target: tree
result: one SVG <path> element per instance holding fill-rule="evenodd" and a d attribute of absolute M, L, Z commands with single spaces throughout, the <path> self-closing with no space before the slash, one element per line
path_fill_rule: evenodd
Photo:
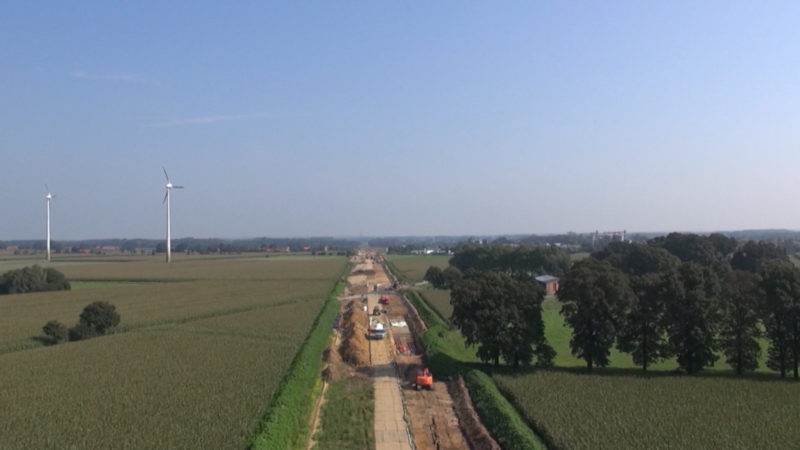
<path fill-rule="evenodd" d="M 617 333 L 617 348 L 621 351 L 631 354 L 633 361 L 647 371 L 649 365 L 672 355 L 666 336 L 665 316 L 668 298 L 678 289 L 679 281 L 676 271 L 680 261 L 664 249 L 646 245 L 633 243 L 614 242 L 592 255 L 606 261 L 628 275 L 630 285 L 634 295 L 632 304 Z"/>
<path fill-rule="evenodd" d="M 443 273 L 442 269 L 440 267 L 431 265 L 426 271 L 424 279 L 429 282 L 432 286 L 436 288 L 440 288 L 444 282 Z"/>
<path fill-rule="evenodd" d="M 78 324 L 69 330 L 69 334 L 70 340 L 79 340 L 103 335 L 108 333 L 114 329 L 120 322 L 120 316 L 116 311 L 116 306 L 104 301 L 99 301 L 90 304 L 84 308 L 80 315 Z"/>
<path fill-rule="evenodd" d="M 713 268 L 716 273 L 722 275 L 731 269 L 727 259 L 728 252 L 722 253 L 730 248 L 730 243 L 723 239 L 728 239 L 721 235 L 715 235 L 713 241 L 710 237 L 687 233 L 671 233 L 664 237 L 655 238 L 647 243 L 650 245 L 663 248 L 684 262 L 693 262 L 703 266 L 707 266 Z M 718 250 L 718 245 L 721 250 L 723 251 Z"/>
<path fill-rule="evenodd" d="M 574 355 L 586 361 L 587 369 L 591 371 L 593 366 L 603 367 L 608 365 L 610 350 L 616 338 L 617 331 L 633 300 L 633 293 L 624 274 L 606 262 L 589 257 L 574 264 L 565 278 L 558 293 L 559 298 L 563 303 L 561 313 L 572 330 L 570 346 Z"/>
<path fill-rule="evenodd" d="M 554 353 L 547 343 L 544 334 L 544 324 L 541 317 L 541 303 L 544 297 L 543 289 L 535 283 L 517 280 L 506 274 L 491 271 L 476 274 L 461 281 L 451 292 L 451 304 L 453 305 L 452 322 L 462 332 L 468 345 L 477 345 L 477 356 L 484 362 L 492 361 L 497 366 L 502 358 L 510 365 L 530 364 L 535 354 L 540 357 L 537 362 L 543 365 L 549 365 Z M 551 360 L 545 360 L 549 354 Z"/>
<path fill-rule="evenodd" d="M 770 343 L 767 354 L 767 366 L 771 369 L 780 372 L 783 378 L 791 367 L 794 373 L 794 377 L 798 379 L 798 366 L 800 362 L 800 272 L 790 261 L 774 259 L 766 261 L 761 264 L 761 286 L 765 295 L 765 302 L 762 315 L 767 337 Z"/>
<path fill-rule="evenodd" d="M 458 249 L 455 254 L 450 260 L 450 265 L 465 273 L 471 270 L 480 272 L 491 271 L 503 272 L 518 278 L 531 278 L 545 273 L 557 276 L 563 276 L 569 268 L 571 263 L 570 256 L 557 246 L 543 246 L 521 245 L 517 247 L 511 247 L 503 245 L 467 245 Z"/>
<path fill-rule="evenodd" d="M 736 239 L 729 237 L 723 235 L 719 233 L 713 233 L 708 236 L 708 239 L 711 243 L 715 250 L 726 257 L 732 254 L 736 249 L 738 245 Z"/>
<path fill-rule="evenodd" d="M 747 241 L 739 250 L 735 252 L 731 261 L 732 269 L 748 271 L 754 273 L 759 271 L 762 263 L 772 259 L 781 259 L 789 262 L 788 257 L 782 249 L 771 243 L 759 241 Z"/>
<path fill-rule="evenodd" d="M 442 287 L 446 289 L 451 289 L 460 282 L 463 277 L 461 271 L 454 267 L 449 266 L 443 270 L 441 275 L 443 280 Z"/>
<path fill-rule="evenodd" d="M 754 370 L 758 368 L 758 361 L 761 351 L 758 339 L 762 334 L 759 325 L 759 312 L 758 301 L 761 294 L 759 287 L 759 278 L 750 272 L 738 271 L 732 271 L 727 274 L 722 285 L 721 304 L 721 317 L 719 335 L 720 346 L 726 358 L 726 362 L 734 368 L 737 375 L 741 375 L 745 370 Z"/>
<path fill-rule="evenodd" d="M 51 320 L 45 324 L 42 330 L 45 335 L 49 338 L 53 344 L 67 341 L 68 336 L 67 326 L 56 320 Z"/>
<path fill-rule="evenodd" d="M 718 357 L 715 353 L 717 346 L 716 339 L 719 307 L 718 303 L 719 287 L 718 279 L 711 268 L 693 263 L 683 263 L 679 269 L 680 283 L 677 290 L 671 293 L 672 297 L 667 306 L 667 330 L 669 337 L 669 343 L 680 367 L 689 373 L 695 373 L 707 366 L 712 366 Z"/>

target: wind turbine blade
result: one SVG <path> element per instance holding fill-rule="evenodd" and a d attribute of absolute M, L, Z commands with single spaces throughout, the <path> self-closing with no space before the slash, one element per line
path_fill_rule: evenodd
<path fill-rule="evenodd" d="M 162 202 L 162 204 L 165 204 L 168 196 L 169 195 L 169 191 L 168 190 L 165 194 L 165 196 Z"/>
<path fill-rule="evenodd" d="M 179 189 L 184 189 L 184 186 L 172 186 L 172 188 Z"/>
<path fill-rule="evenodd" d="M 48 185 L 46 184 L 45 183 L 46 192 L 48 193 L 50 192 L 49 189 Z"/>
<path fill-rule="evenodd" d="M 169 177 L 167 173 L 167 172 L 163 166 L 162 165 L 162 169 L 165 175 L 167 182 L 169 182 Z"/>

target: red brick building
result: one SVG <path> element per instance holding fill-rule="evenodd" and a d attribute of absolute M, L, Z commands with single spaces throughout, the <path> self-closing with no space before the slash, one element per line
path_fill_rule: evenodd
<path fill-rule="evenodd" d="M 558 292 L 559 288 L 559 278 L 554 276 L 548 275 L 542 275 L 535 278 L 537 282 L 541 283 L 545 287 L 545 291 L 547 295 L 552 295 Z"/>

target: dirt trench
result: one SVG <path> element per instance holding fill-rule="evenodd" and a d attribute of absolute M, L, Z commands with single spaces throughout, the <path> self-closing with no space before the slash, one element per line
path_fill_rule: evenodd
<path fill-rule="evenodd" d="M 385 266 L 375 261 L 374 256 L 361 254 L 349 280 L 350 300 L 362 306 L 370 316 L 365 320 L 367 328 L 370 319 L 380 320 L 388 329 L 386 338 L 369 340 L 369 367 L 375 388 L 375 428 L 376 450 L 403 448 L 425 450 L 500 449 L 480 422 L 472 406 L 466 388 L 456 380 L 445 381 L 435 378 L 431 389 L 416 389 L 414 382 L 417 371 L 424 368 L 423 352 L 418 337 L 426 328 L 413 306 L 399 293 L 391 289 L 393 281 Z M 382 295 L 388 296 L 388 305 L 381 305 L 379 301 Z M 383 312 L 378 316 L 371 316 L 376 306 Z M 345 339 L 348 332 L 342 329 Z"/>
<path fill-rule="evenodd" d="M 410 430 L 415 448 L 423 450 L 468 449 L 500 449 L 480 422 L 472 406 L 466 389 L 459 390 L 457 386 L 447 386 L 456 382 L 437 379 L 434 372 L 434 382 L 431 389 L 417 389 L 414 382 L 417 372 L 424 368 L 424 351 L 419 340 L 419 335 L 427 329 L 413 306 L 400 293 L 385 291 L 390 300 L 383 315 L 390 327 L 389 338 L 403 397 Z M 382 264 L 378 270 L 387 270 Z"/>

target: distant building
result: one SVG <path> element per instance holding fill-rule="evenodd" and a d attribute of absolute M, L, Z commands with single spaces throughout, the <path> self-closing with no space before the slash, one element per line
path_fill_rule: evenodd
<path fill-rule="evenodd" d="M 552 295 L 558 292 L 559 288 L 559 278 L 554 276 L 548 275 L 542 275 L 535 277 L 536 281 L 544 285 L 545 289 L 547 295 Z"/>

